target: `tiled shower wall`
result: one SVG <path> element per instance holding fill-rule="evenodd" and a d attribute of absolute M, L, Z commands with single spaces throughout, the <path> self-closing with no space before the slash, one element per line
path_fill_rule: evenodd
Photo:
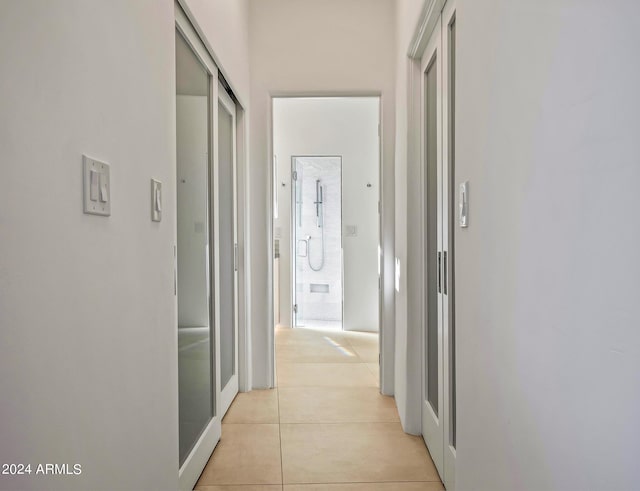
<path fill-rule="evenodd" d="M 296 275 L 296 285 L 299 325 L 306 320 L 342 321 L 342 244 L 341 231 L 342 227 L 341 184 L 341 157 L 306 157 L 297 159 L 298 179 L 302 189 L 302 203 L 296 203 L 296 232 L 297 236 Z M 309 265 L 309 261 L 317 269 L 321 263 L 322 255 L 322 229 L 317 226 L 316 204 L 316 182 L 318 178 L 323 189 L 323 221 L 325 240 L 324 265 L 320 271 L 313 271 Z M 303 257 L 305 246 L 298 241 L 311 237 L 306 248 L 307 257 Z"/>

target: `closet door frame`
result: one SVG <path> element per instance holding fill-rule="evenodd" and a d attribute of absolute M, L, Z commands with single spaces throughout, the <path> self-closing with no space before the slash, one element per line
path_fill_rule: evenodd
<path fill-rule="evenodd" d="M 454 437 L 455 399 L 455 360 L 455 242 L 454 238 L 456 219 L 455 166 L 455 84 L 455 67 L 451 67 L 455 59 L 455 37 L 452 42 L 452 28 L 456 21 L 456 0 L 446 0 L 440 19 L 441 24 L 442 66 L 442 126 L 443 130 L 442 143 L 443 152 L 442 163 L 442 241 L 443 254 L 447 259 L 443 264 L 444 285 L 442 299 L 443 331 L 443 398 L 444 462 L 442 479 L 449 490 L 455 490 L 455 476 L 456 454 Z"/>
<path fill-rule="evenodd" d="M 233 225 L 233 284 L 232 288 L 233 302 L 234 357 L 233 375 L 224 387 L 221 387 L 221 413 L 223 417 L 226 413 L 238 392 L 239 385 L 238 364 L 239 349 L 238 324 L 238 256 L 237 195 L 237 137 L 236 133 L 237 117 L 235 103 L 227 93 L 222 84 L 218 81 L 217 101 L 224 106 L 231 116 L 232 120 L 232 173 L 233 189 L 232 193 L 233 209 L 232 221 Z M 219 160 L 219 142 L 217 142 L 214 153 L 214 186 L 216 195 L 220 197 L 219 190 L 220 183 L 219 174 L 220 165 Z M 220 246 L 216 247 L 216 270 L 220 272 Z M 217 230 L 221 230 L 219 212 L 221 207 L 216 207 L 215 218 Z M 216 131 L 217 136 L 217 126 L 219 119 L 219 109 L 216 103 L 215 113 Z M 216 291 L 221 292 L 218 274 Z"/>

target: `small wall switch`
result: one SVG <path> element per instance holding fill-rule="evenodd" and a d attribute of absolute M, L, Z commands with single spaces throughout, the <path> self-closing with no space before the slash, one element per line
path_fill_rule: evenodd
<path fill-rule="evenodd" d="M 107 164 L 83 155 L 83 212 L 86 214 L 91 214 L 103 216 L 110 216 L 110 166 Z"/>
<path fill-rule="evenodd" d="M 90 170 L 90 201 L 98 201 L 98 197 L 99 179 L 100 173 L 95 170 Z"/>
<path fill-rule="evenodd" d="M 154 179 L 151 179 L 151 217 L 152 221 L 156 222 L 160 222 L 162 218 L 162 183 Z"/>
<path fill-rule="evenodd" d="M 460 227 L 464 228 L 468 227 L 469 203 L 469 182 L 465 181 L 459 185 L 459 221 Z"/>

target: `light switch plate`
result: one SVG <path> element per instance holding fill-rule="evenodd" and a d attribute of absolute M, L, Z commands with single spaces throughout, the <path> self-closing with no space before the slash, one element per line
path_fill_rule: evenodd
<path fill-rule="evenodd" d="M 162 184 L 159 180 L 151 179 L 151 217 L 152 221 L 156 222 L 160 222 L 162 218 Z"/>
<path fill-rule="evenodd" d="M 83 155 L 83 210 L 85 214 L 91 214 L 103 216 L 111 216 L 110 182 L 110 166 L 107 164 Z"/>
<path fill-rule="evenodd" d="M 469 203 L 469 182 L 465 181 L 459 185 L 459 221 L 460 227 L 464 228 L 468 227 Z"/>

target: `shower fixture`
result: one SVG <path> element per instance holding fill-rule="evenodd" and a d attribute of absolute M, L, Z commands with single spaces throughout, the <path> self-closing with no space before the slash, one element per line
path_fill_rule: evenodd
<path fill-rule="evenodd" d="M 319 271 L 323 269 L 325 260 L 325 243 L 324 222 L 323 195 L 323 187 L 320 183 L 320 179 L 316 179 L 316 200 L 314 203 L 316 207 L 316 215 L 317 227 L 321 229 L 321 260 L 320 264 L 316 269 L 311 263 L 310 243 L 311 241 L 310 235 L 308 239 L 309 249 L 307 256 L 309 267 L 314 271 Z"/>
<path fill-rule="evenodd" d="M 323 225 L 322 222 L 322 214 L 323 210 L 322 206 L 323 202 L 323 188 L 320 184 L 320 180 L 318 178 L 316 181 L 316 200 L 314 203 L 316 206 L 317 225 L 320 229 Z"/>

